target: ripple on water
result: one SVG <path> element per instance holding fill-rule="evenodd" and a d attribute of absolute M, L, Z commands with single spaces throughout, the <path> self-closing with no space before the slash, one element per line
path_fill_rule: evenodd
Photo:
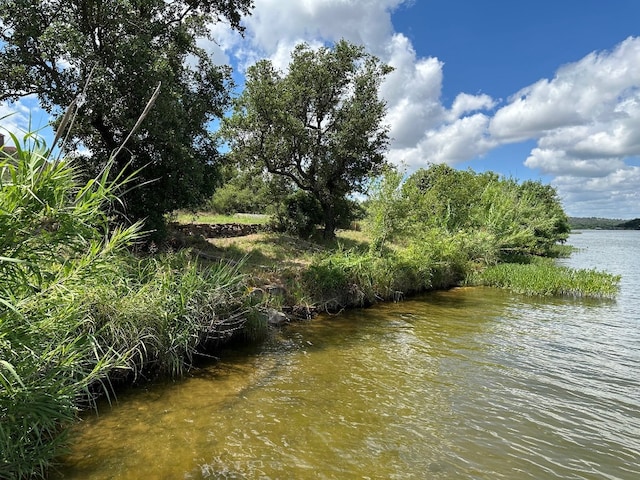
<path fill-rule="evenodd" d="M 608 267 L 591 259 L 619 258 L 611 268 L 624 275 L 619 298 L 614 301 L 527 298 L 492 289 L 458 289 L 426 295 L 419 299 L 292 326 L 256 350 L 230 356 L 183 382 L 169 383 L 122 395 L 116 408 L 88 417 L 58 478 L 103 479 L 171 478 L 422 479 L 601 479 L 634 480 L 640 477 L 640 292 L 638 236 L 612 237 L 606 233 L 574 236 L 588 248 L 571 260 L 577 267 Z M 612 248 L 622 238 L 623 247 Z"/>

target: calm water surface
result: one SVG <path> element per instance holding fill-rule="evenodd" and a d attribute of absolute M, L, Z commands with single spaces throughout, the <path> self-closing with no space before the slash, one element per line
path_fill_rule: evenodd
<path fill-rule="evenodd" d="M 226 353 L 221 361 L 183 381 L 153 385 L 121 394 L 117 406 L 102 408 L 98 417 L 90 415 L 76 431 L 74 450 L 53 478 L 78 479 L 432 479 L 640 479 L 640 232 L 587 231 L 569 238 L 580 251 L 561 263 L 580 268 L 596 268 L 623 275 L 620 294 L 615 301 L 530 298 L 486 288 L 466 288 L 434 293 L 412 300 L 291 326 L 263 345 L 246 351 Z"/>

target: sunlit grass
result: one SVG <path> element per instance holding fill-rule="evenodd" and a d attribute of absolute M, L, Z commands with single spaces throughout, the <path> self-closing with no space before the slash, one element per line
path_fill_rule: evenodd
<path fill-rule="evenodd" d="M 620 276 L 615 275 L 591 269 L 584 269 L 578 270 L 555 265 L 545 261 L 525 264 L 519 263 L 503 263 L 488 268 L 480 273 L 468 278 L 469 284 L 490 286 L 508 289 L 520 294 L 548 296 L 552 295 L 578 297 L 611 298 L 615 296 L 619 288 Z"/>
<path fill-rule="evenodd" d="M 267 224 L 270 219 L 270 215 L 254 214 L 244 214 L 240 213 L 229 215 L 214 214 L 209 212 L 199 212 L 177 211 L 172 214 L 169 218 L 172 220 L 182 224 L 196 223 L 215 224 L 228 224 L 232 223 L 241 224 Z"/>

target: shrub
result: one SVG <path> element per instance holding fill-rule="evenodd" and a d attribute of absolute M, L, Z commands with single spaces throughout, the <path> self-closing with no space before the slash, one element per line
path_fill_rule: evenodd
<path fill-rule="evenodd" d="M 315 230 L 317 225 L 321 223 L 323 218 L 321 206 L 315 198 L 304 191 L 299 190 L 294 193 L 287 196 L 282 203 L 277 209 L 273 218 L 272 227 L 277 231 L 284 232 L 304 238 L 310 237 Z"/>

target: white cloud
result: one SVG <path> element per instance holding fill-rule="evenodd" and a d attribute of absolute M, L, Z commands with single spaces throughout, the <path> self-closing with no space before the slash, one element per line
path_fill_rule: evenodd
<path fill-rule="evenodd" d="M 582 217 L 595 216 L 609 218 L 630 218 L 639 216 L 638 207 L 640 203 L 640 167 L 634 166 L 625 166 L 616 169 L 608 175 L 594 178 L 582 178 L 572 175 L 562 175 L 555 178 L 554 183 L 569 215 Z"/>
<path fill-rule="evenodd" d="M 28 123 L 28 119 L 23 112 L 20 104 L 9 104 L 6 102 L 0 102 L 0 133 L 4 135 L 5 144 L 12 145 L 14 144 L 9 135 L 11 133 L 19 137 L 22 131 L 24 126 Z"/>
<path fill-rule="evenodd" d="M 423 137 L 427 130 L 438 126 L 442 121 L 445 115 L 445 111 L 440 102 L 440 98 L 442 82 L 442 62 L 435 58 L 418 59 L 411 44 L 405 36 L 398 34 L 389 39 L 385 60 L 394 70 L 387 78 L 381 87 L 381 96 L 388 102 L 388 110 L 387 121 L 391 128 L 390 135 L 393 140 L 391 149 L 404 149 L 416 145 Z"/>
<path fill-rule="evenodd" d="M 463 162 L 469 159 L 483 155 L 497 145 L 486 133 L 489 119 L 485 114 L 477 113 L 477 114 L 457 119 L 453 122 L 445 125 L 436 130 L 430 130 L 420 142 L 421 158 L 434 163 L 447 163 L 451 165 Z"/>
<path fill-rule="evenodd" d="M 626 102 L 637 98 L 640 81 L 640 40 L 636 38 L 628 38 L 611 52 L 592 53 L 577 62 L 561 67 L 552 80 L 543 79 L 519 91 L 510 99 L 510 103 L 498 111 L 491 122 L 490 131 L 493 136 L 504 141 L 516 141 L 532 138 L 539 138 L 556 129 L 564 127 L 590 125 L 598 122 L 607 123 L 620 116 L 619 108 Z"/>
<path fill-rule="evenodd" d="M 549 149 L 534 148 L 525 162 L 526 166 L 533 169 L 538 169 L 547 174 L 560 175 L 570 175 L 574 177 L 604 177 L 619 169 L 624 167 L 625 163 L 621 159 L 601 158 L 596 159 L 592 158 L 588 159 L 583 159 L 569 156 L 566 152 Z"/>
<path fill-rule="evenodd" d="M 394 32 L 389 12 L 404 2 L 404 0 L 256 0 L 253 12 L 244 22 L 247 27 L 247 37 L 254 47 L 269 55 L 278 50 L 280 43 L 292 45 L 299 39 L 312 40 L 334 41 L 344 38 L 354 43 L 363 44 L 373 48 L 373 54 L 380 54 L 374 48 L 383 46 L 385 42 Z"/>
<path fill-rule="evenodd" d="M 14 143 L 9 134 L 14 134 L 20 141 L 28 132 L 34 132 L 45 139 L 51 136 L 51 129 L 49 126 L 49 115 L 38 107 L 37 99 L 33 96 L 28 96 L 16 102 L 0 102 L 0 131 L 5 137 L 5 143 L 10 146 Z"/>
<path fill-rule="evenodd" d="M 398 6 L 411 2 L 400 0 L 256 0 L 252 15 L 244 20 L 247 28 L 245 40 L 238 35 L 225 37 L 223 49 L 243 67 L 265 57 L 272 59 L 277 67 L 284 69 L 289 61 L 291 49 L 301 40 L 316 46 L 343 38 L 359 44 L 395 69 L 381 86 L 381 95 L 387 102 L 391 141 L 389 158 L 392 162 L 418 168 L 430 162 L 456 164 L 481 157 L 501 145 L 533 140 L 537 143 L 523 163 L 528 167 L 551 177 L 568 205 L 581 205 L 576 209 L 599 208 L 600 213 L 624 208 L 627 215 L 638 215 L 638 167 L 631 166 L 628 159 L 640 155 L 640 38 L 628 38 L 610 51 L 595 52 L 559 68 L 553 78 L 540 80 L 519 90 L 498 108 L 498 102 L 486 94 L 473 95 L 462 92 L 457 95 L 450 107 L 443 104 L 441 96 L 442 85 L 446 78 L 443 61 L 417 50 L 405 34 L 394 30 L 391 14 Z"/>
<path fill-rule="evenodd" d="M 293 47 L 302 40 L 314 46 L 344 38 L 354 43 L 365 45 L 366 49 L 394 68 L 381 87 L 381 96 L 386 100 L 388 109 L 387 121 L 392 139 L 389 157 L 393 162 L 402 162 L 418 167 L 430 162 L 445 162 L 454 163 L 466 160 L 465 156 L 481 154 L 488 150 L 489 145 L 486 139 L 487 119 L 484 115 L 465 118 L 467 114 L 492 108 L 495 102 L 487 95 L 460 94 L 449 111 L 440 101 L 443 78 L 443 62 L 436 58 L 418 56 L 410 40 L 403 34 L 394 31 L 391 19 L 393 10 L 407 1 L 398 0 L 257 0 L 252 15 L 245 19 L 246 40 L 235 44 L 235 54 L 242 68 L 260 58 L 269 57 L 276 67 L 285 70 Z M 463 135 L 456 138 L 456 131 Z"/>
<path fill-rule="evenodd" d="M 575 62 L 559 68 L 553 80 L 543 79 L 515 94 L 506 105 L 497 112 L 491 121 L 489 131 L 493 139 L 500 143 L 511 143 L 526 139 L 538 140 L 525 162 L 526 166 L 552 176 L 569 211 L 576 215 L 614 216 L 624 218 L 640 215 L 639 167 L 631 166 L 628 160 L 640 156 L 640 50 L 640 39 L 631 37 L 616 46 L 612 51 L 594 52 Z"/>
<path fill-rule="evenodd" d="M 464 114 L 480 110 L 491 110 L 497 103 L 489 96 L 485 94 L 477 95 L 472 95 L 465 93 L 459 93 L 455 99 L 450 112 L 450 118 L 455 120 L 463 116 Z"/>

